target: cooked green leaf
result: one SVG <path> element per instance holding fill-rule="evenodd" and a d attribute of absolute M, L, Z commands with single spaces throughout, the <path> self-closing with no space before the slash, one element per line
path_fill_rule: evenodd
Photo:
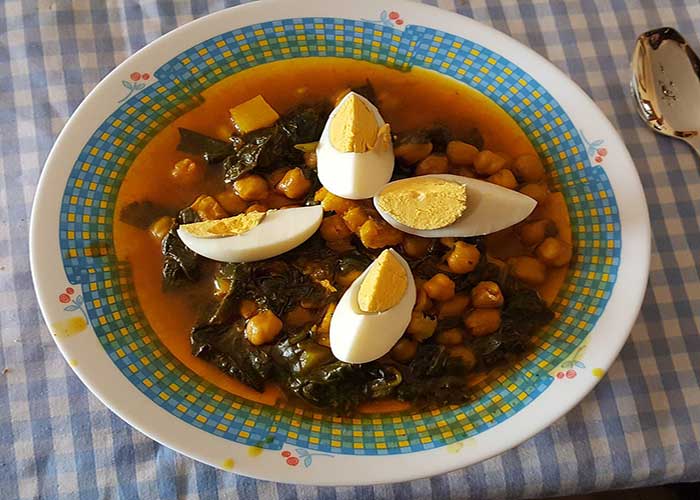
<path fill-rule="evenodd" d="M 146 229 L 156 220 L 165 215 L 170 215 L 172 211 L 163 206 L 152 202 L 148 200 L 136 201 L 130 203 L 122 208 L 119 215 L 120 221 L 141 229 Z"/>
<path fill-rule="evenodd" d="M 195 327 L 192 331 L 191 336 L 192 354 L 203 359 L 213 362 L 218 368 L 234 377 L 259 392 L 264 391 L 264 383 L 269 377 L 273 367 L 270 357 L 264 349 L 253 345 L 244 338 L 244 322 L 237 322 L 232 325 L 220 324 L 208 324 Z"/>

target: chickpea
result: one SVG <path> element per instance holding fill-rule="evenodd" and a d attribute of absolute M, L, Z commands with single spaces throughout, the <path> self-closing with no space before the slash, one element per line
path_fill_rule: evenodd
<path fill-rule="evenodd" d="M 552 221 L 548 219 L 543 219 L 537 221 L 526 223 L 521 226 L 519 230 L 520 239 L 523 244 L 527 246 L 535 246 L 540 244 L 547 237 L 556 235 L 557 231 L 556 227 Z"/>
<path fill-rule="evenodd" d="M 492 175 L 505 167 L 507 162 L 506 159 L 498 154 L 488 150 L 483 150 L 477 154 L 474 160 L 474 168 L 477 173 L 481 175 Z"/>
<path fill-rule="evenodd" d="M 518 185 L 517 181 L 511 170 L 505 168 L 500 170 L 486 179 L 489 182 L 499 185 L 508 189 L 516 189 Z"/>
<path fill-rule="evenodd" d="M 462 241 L 455 242 L 454 248 L 448 253 L 446 258 L 447 264 L 451 272 L 459 274 L 465 274 L 473 271 L 478 265 L 481 255 L 476 246 Z"/>
<path fill-rule="evenodd" d="M 501 157 L 505 160 L 505 163 L 504 168 L 506 168 L 510 169 L 511 166 L 513 162 L 513 158 L 507 153 L 503 152 L 497 152 L 496 154 Z"/>
<path fill-rule="evenodd" d="M 482 281 L 475 286 L 471 291 L 471 299 L 474 308 L 497 308 L 503 306 L 504 298 L 498 284 L 492 281 Z"/>
<path fill-rule="evenodd" d="M 436 343 L 443 345 L 457 345 L 462 343 L 464 333 L 462 329 L 458 328 L 452 328 L 439 332 L 436 336 Z"/>
<path fill-rule="evenodd" d="M 488 335 L 494 333 L 500 328 L 501 320 L 500 310 L 496 309 L 474 309 L 464 318 L 464 323 L 468 331 L 474 336 L 479 337 Z"/>
<path fill-rule="evenodd" d="M 509 264 L 511 268 L 511 274 L 524 283 L 531 286 L 538 286 L 544 283 L 546 279 L 546 268 L 544 264 L 534 257 L 526 256 L 519 257 L 515 257 L 509 260 Z"/>
<path fill-rule="evenodd" d="M 228 217 L 228 214 L 218 202 L 215 198 L 207 195 L 200 195 L 191 206 L 202 220 L 214 220 Z"/>
<path fill-rule="evenodd" d="M 299 327 L 314 321 L 315 317 L 312 311 L 299 306 L 298 305 L 286 314 L 285 319 L 286 324 L 292 327 Z"/>
<path fill-rule="evenodd" d="M 429 142 L 427 143 L 404 143 L 394 148 L 394 153 L 395 157 L 403 161 L 405 164 L 410 165 L 414 164 L 426 158 L 433 151 L 433 144 Z"/>
<path fill-rule="evenodd" d="M 320 227 L 320 233 L 322 238 L 327 241 L 333 241 L 348 238 L 352 233 L 349 228 L 345 224 L 341 215 L 337 214 L 324 218 Z"/>
<path fill-rule="evenodd" d="M 521 187 L 519 191 L 523 194 L 532 198 L 536 200 L 538 204 L 542 204 L 546 199 L 549 194 L 547 186 L 543 184 L 530 183 L 525 185 Z"/>
<path fill-rule="evenodd" d="M 266 204 L 260 203 L 255 203 L 251 205 L 245 210 L 245 213 L 258 212 L 265 212 L 268 210 L 268 206 Z"/>
<path fill-rule="evenodd" d="M 425 290 L 421 287 L 417 288 L 416 302 L 414 306 L 414 311 L 424 312 L 428 310 L 432 307 L 432 302 L 428 296 Z"/>
<path fill-rule="evenodd" d="M 416 341 L 421 342 L 431 337 L 434 333 L 437 327 L 437 319 L 430 317 L 419 311 L 414 311 L 411 316 L 411 320 L 407 328 L 407 333 Z"/>
<path fill-rule="evenodd" d="M 243 299 L 240 303 L 239 308 L 239 312 L 242 317 L 248 319 L 252 318 L 258 312 L 258 308 L 257 304 L 253 301 L 248 299 Z"/>
<path fill-rule="evenodd" d="M 452 299 L 455 295 L 455 283 L 446 275 L 442 273 L 437 273 L 423 285 L 423 288 L 431 299 L 442 301 L 446 301 Z"/>
<path fill-rule="evenodd" d="M 297 167 L 288 171 L 276 186 L 277 190 L 286 196 L 291 199 L 299 198 L 307 194 L 312 184 L 304 175 L 302 170 Z"/>
<path fill-rule="evenodd" d="M 460 316 L 470 304 L 471 300 L 469 296 L 460 294 L 456 294 L 451 300 L 443 302 L 439 305 L 438 312 L 438 316 L 441 320 L 443 318 Z"/>
<path fill-rule="evenodd" d="M 368 248 L 377 249 L 400 244 L 403 239 L 403 233 L 385 223 L 369 219 L 360 227 L 359 234 L 361 240 L 364 246 Z"/>
<path fill-rule="evenodd" d="M 246 338 L 254 345 L 261 345 L 270 342 L 276 338 L 282 330 L 283 323 L 272 311 L 266 310 L 257 314 L 247 321 L 245 332 Z"/>
<path fill-rule="evenodd" d="M 361 274 L 361 271 L 357 270 L 352 270 L 340 275 L 336 278 L 336 282 L 340 287 L 345 288 L 349 287 Z"/>
<path fill-rule="evenodd" d="M 357 206 L 357 202 L 339 197 L 329 192 L 327 192 L 320 202 L 325 212 L 332 211 L 342 215 L 350 209 Z"/>
<path fill-rule="evenodd" d="M 170 173 L 173 180 L 180 185 L 187 186 L 195 184 L 201 181 L 205 175 L 205 167 L 197 164 L 192 160 L 187 158 L 179 161 L 174 165 Z"/>
<path fill-rule="evenodd" d="M 336 308 L 336 303 L 330 303 L 327 307 L 323 317 L 319 325 L 317 330 L 320 334 L 324 335 L 328 335 L 330 330 L 330 325 L 332 317 Z"/>
<path fill-rule="evenodd" d="M 450 173 L 464 177 L 471 178 L 475 178 L 476 175 L 472 167 L 462 166 L 450 166 Z"/>
<path fill-rule="evenodd" d="M 358 232 L 360 228 L 369 218 L 369 217 L 365 209 L 359 206 L 356 206 L 346 211 L 343 215 L 343 219 L 348 228 L 354 233 Z"/>
<path fill-rule="evenodd" d="M 270 186 L 276 186 L 290 169 L 286 167 L 282 167 L 276 169 L 267 175 L 267 180 Z"/>
<path fill-rule="evenodd" d="M 418 343 L 416 341 L 406 338 L 402 338 L 393 347 L 390 352 L 390 356 L 396 361 L 403 363 L 405 363 L 411 360 L 415 357 L 417 350 Z"/>
<path fill-rule="evenodd" d="M 173 224 L 173 220 L 172 217 L 166 216 L 162 216 L 156 220 L 150 225 L 149 230 L 150 234 L 159 242 L 163 240 L 170 230 Z"/>
<path fill-rule="evenodd" d="M 477 360 L 476 356 L 474 352 L 471 348 L 460 345 L 450 347 L 448 353 L 450 356 L 460 358 L 463 363 L 465 367 L 468 371 L 473 369 L 477 364 Z"/>
<path fill-rule="evenodd" d="M 447 173 L 449 169 L 448 161 L 446 156 L 439 154 L 431 154 L 419 162 L 415 170 L 415 175 L 440 174 Z"/>
<path fill-rule="evenodd" d="M 513 163 L 512 169 L 519 180 L 526 182 L 536 182 L 542 179 L 545 174 L 545 170 L 539 157 L 533 154 L 526 154 L 517 157 Z"/>
<path fill-rule="evenodd" d="M 237 179 L 234 183 L 234 188 L 241 198 L 247 201 L 257 201 L 265 199 L 268 195 L 269 187 L 267 182 L 263 177 L 253 174 Z"/>
<path fill-rule="evenodd" d="M 563 266 L 569 263 L 572 257 L 573 251 L 572 246 L 558 238 L 548 237 L 537 247 L 535 253 L 540 260 L 548 266 L 557 267 Z"/>
<path fill-rule="evenodd" d="M 451 164 L 459 166 L 471 166 L 479 152 L 477 148 L 470 144 L 460 141 L 451 141 L 447 144 L 446 153 L 448 159 Z"/>
<path fill-rule="evenodd" d="M 288 197 L 284 195 L 274 191 L 270 191 L 267 197 L 263 200 L 265 205 L 272 209 L 279 209 L 289 207 L 294 204 L 294 200 L 289 199 Z"/>
<path fill-rule="evenodd" d="M 232 191 L 227 190 L 216 195 L 215 196 L 216 201 L 231 215 L 236 215 L 245 211 L 248 205 L 245 201 Z"/>
<path fill-rule="evenodd" d="M 432 243 L 431 239 L 419 237 L 418 236 L 406 235 L 402 244 L 404 252 L 410 257 L 419 258 L 426 255 Z"/>

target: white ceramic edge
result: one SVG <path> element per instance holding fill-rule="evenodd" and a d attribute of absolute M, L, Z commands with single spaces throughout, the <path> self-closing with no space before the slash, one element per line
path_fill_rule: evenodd
<path fill-rule="evenodd" d="M 127 74 L 126 66 L 141 70 L 156 69 L 149 61 L 148 54 L 160 53 L 159 61 L 168 60 L 204 38 L 197 36 L 197 28 L 206 25 L 206 38 L 253 23 L 249 20 L 265 8 L 276 14 L 270 18 L 321 16 L 353 18 L 376 15 L 383 8 L 401 11 L 408 24 L 420 24 L 427 18 L 431 27 L 459 34 L 498 53 L 514 55 L 514 62 L 530 74 L 549 91 L 579 128 L 608 141 L 607 165 L 627 165 L 622 168 L 605 168 L 618 202 L 623 244 L 617 281 L 606 308 L 588 338 L 588 348 L 583 357 L 587 365 L 607 370 L 619 353 L 637 316 L 645 291 L 650 259 L 650 229 L 644 193 L 630 157 L 621 139 L 607 119 L 586 94 L 553 65 L 530 49 L 505 35 L 468 18 L 433 7 L 414 3 L 364 0 L 330 5 L 322 0 L 309 0 L 303 3 L 262 1 L 221 11 L 184 25 L 145 47 L 119 66 L 98 85 L 78 108 L 64 128 L 48 158 L 37 189 L 32 214 L 30 234 L 30 262 L 40 307 L 48 323 L 64 314 L 54 301 L 57 290 L 39 289 L 39 283 L 65 283 L 58 244 L 58 218 L 35 220 L 34 213 L 59 213 L 61 196 L 50 196 L 55 185 L 64 186 L 75 159 L 92 132 L 114 110 L 110 105 L 120 88 L 120 73 Z M 148 436 L 183 454 L 220 468 L 224 459 L 231 457 L 236 461 L 234 471 L 255 478 L 302 484 L 329 485 L 373 484 L 408 480 L 443 473 L 487 459 L 515 446 L 540 431 L 565 414 L 596 385 L 598 378 L 577 379 L 576 386 L 551 386 L 533 402 L 508 420 L 472 438 L 475 446 L 465 446 L 457 453 L 446 453 L 444 447 L 416 453 L 381 456 L 336 455 L 334 459 L 317 459 L 309 469 L 287 467 L 276 450 L 265 450 L 261 456 L 252 459 L 246 452 L 247 447 L 196 429 L 159 408 L 157 424 L 153 419 L 155 406 L 117 370 L 94 335 L 54 339 L 66 359 L 80 358 L 75 372 L 91 391 L 120 417 Z M 614 316 L 613 309 L 629 312 L 622 322 Z M 481 445 L 492 437 L 497 444 Z M 350 469 L 353 477 L 344 477 Z"/>

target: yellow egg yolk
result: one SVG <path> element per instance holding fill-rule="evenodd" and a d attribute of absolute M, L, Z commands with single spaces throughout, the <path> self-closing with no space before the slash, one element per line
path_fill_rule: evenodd
<path fill-rule="evenodd" d="M 440 179 L 425 177 L 416 177 L 388 187 L 381 192 L 377 201 L 380 208 L 391 215 L 398 222 L 415 229 L 428 230 L 445 227 L 453 223 L 462 216 L 467 206 L 466 188 L 461 184 Z"/>
<path fill-rule="evenodd" d="M 197 237 L 204 238 L 216 238 L 239 235 L 249 231 L 261 223 L 267 213 L 263 212 L 251 212 L 222 219 L 204 221 L 202 222 L 181 225 L 180 228 Z"/>
<path fill-rule="evenodd" d="M 399 303 L 406 291 L 408 285 L 406 272 L 403 266 L 389 250 L 384 250 L 375 261 L 361 284 L 358 293 L 358 305 L 362 311 L 374 313 L 386 311 Z"/>

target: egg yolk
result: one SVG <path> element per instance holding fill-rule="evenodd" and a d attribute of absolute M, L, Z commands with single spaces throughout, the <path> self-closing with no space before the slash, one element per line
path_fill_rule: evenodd
<path fill-rule="evenodd" d="M 358 293 L 358 305 L 362 311 L 374 313 L 386 311 L 397 305 L 401 300 L 406 291 L 408 285 L 406 272 L 403 266 L 389 250 L 384 250 L 375 261 L 361 284 Z"/>
<path fill-rule="evenodd" d="M 374 114 L 358 95 L 351 93 L 342 101 L 331 122 L 330 131 L 330 141 L 334 148 L 341 152 L 364 153 L 373 148 L 377 140 L 379 128 Z"/>

